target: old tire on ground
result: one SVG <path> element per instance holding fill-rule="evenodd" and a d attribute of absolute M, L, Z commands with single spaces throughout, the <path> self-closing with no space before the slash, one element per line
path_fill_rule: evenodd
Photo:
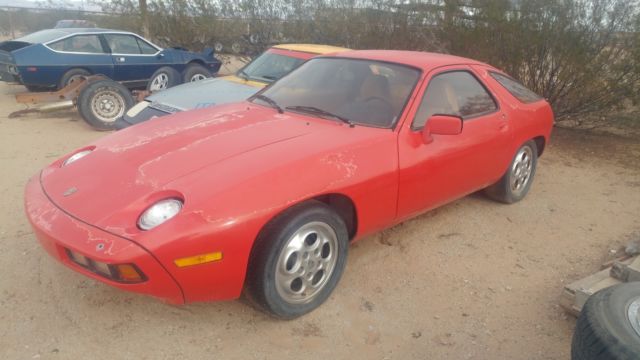
<path fill-rule="evenodd" d="M 536 171 L 537 163 L 537 147 L 535 141 L 529 140 L 520 147 L 517 152 L 504 175 L 497 182 L 486 189 L 485 191 L 488 196 L 494 200 L 509 204 L 517 202 L 524 198 L 529 191 Z"/>
<path fill-rule="evenodd" d="M 58 85 L 58 89 L 61 89 L 82 77 L 86 77 L 90 75 L 91 75 L 87 70 L 79 68 L 75 68 L 69 70 L 64 74 L 60 80 Z"/>
<path fill-rule="evenodd" d="M 317 201 L 311 201 L 294 206 L 285 211 L 265 226 L 256 240 L 250 256 L 246 285 L 249 295 L 256 304 L 269 313 L 282 319 L 292 319 L 309 312 L 321 305 L 329 296 L 337 284 L 344 270 L 348 253 L 349 239 L 347 229 L 343 219 L 325 204 Z"/>
<path fill-rule="evenodd" d="M 211 77 L 211 73 L 209 72 L 207 68 L 199 64 L 192 63 L 188 65 L 184 72 L 183 77 L 183 83 L 199 81 Z"/>
<path fill-rule="evenodd" d="M 161 91 L 174 86 L 178 85 L 182 83 L 182 79 L 181 75 L 178 71 L 170 67 L 166 66 L 160 68 L 154 72 L 147 84 L 147 91 L 154 92 Z"/>
<path fill-rule="evenodd" d="M 577 321 L 571 348 L 571 359 L 576 360 L 606 360 L 640 359 L 640 283 L 635 282 L 616 285 L 602 290 L 591 296 L 585 304 Z"/>
<path fill-rule="evenodd" d="M 114 81 L 107 79 L 93 82 L 84 88 L 79 94 L 77 104 L 79 112 L 84 120 L 92 127 L 99 130 L 111 130 L 115 129 L 115 123 L 117 119 L 123 116 L 125 112 L 135 104 L 133 97 L 126 87 Z"/>

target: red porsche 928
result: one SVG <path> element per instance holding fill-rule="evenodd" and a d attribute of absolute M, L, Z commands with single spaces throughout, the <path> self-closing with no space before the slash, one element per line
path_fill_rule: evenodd
<path fill-rule="evenodd" d="M 25 199 L 26 212 L 40 243 L 54 258 L 82 274 L 124 290 L 151 295 L 174 304 L 238 298 L 244 289 L 265 311 L 282 318 L 293 318 L 313 310 L 325 301 L 337 285 L 345 266 L 350 242 L 482 189 L 499 202 L 512 203 L 523 199 L 531 187 L 538 159 L 548 142 L 554 118 L 549 103 L 501 71 L 474 60 L 440 54 L 398 51 L 350 51 L 312 59 L 245 102 L 186 112 L 150 121 L 105 137 L 52 163 L 27 183 Z"/>

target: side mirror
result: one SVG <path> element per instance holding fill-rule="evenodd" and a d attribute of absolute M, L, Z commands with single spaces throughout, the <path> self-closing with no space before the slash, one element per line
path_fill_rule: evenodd
<path fill-rule="evenodd" d="M 462 132 L 463 124 L 462 118 L 454 115 L 432 115 L 426 122 L 422 132 L 422 136 L 424 144 L 430 144 L 433 140 L 432 135 L 457 135 Z"/>
<path fill-rule="evenodd" d="M 159 59 L 165 58 L 163 57 L 165 56 L 164 53 L 159 53 L 155 56 Z"/>

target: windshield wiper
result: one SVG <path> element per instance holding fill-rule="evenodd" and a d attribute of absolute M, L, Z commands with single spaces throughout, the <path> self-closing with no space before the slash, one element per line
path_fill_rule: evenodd
<path fill-rule="evenodd" d="M 284 113 L 284 111 L 280 105 L 274 100 L 267 96 L 265 95 L 259 94 L 253 97 L 260 100 L 261 100 L 267 103 L 277 110 L 280 114 Z"/>
<path fill-rule="evenodd" d="M 334 118 L 339 120 L 347 124 L 351 127 L 355 126 L 352 121 L 339 115 L 330 112 L 319 108 L 311 106 L 287 106 L 286 109 L 296 111 L 305 112 L 318 115 L 323 116 Z"/>

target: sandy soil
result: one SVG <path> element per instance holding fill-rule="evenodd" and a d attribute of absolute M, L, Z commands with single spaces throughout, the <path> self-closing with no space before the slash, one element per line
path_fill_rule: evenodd
<path fill-rule="evenodd" d="M 507 206 L 490 201 L 477 193 L 352 245 L 345 275 L 333 295 L 321 308 L 302 318 L 289 322 L 275 320 L 251 308 L 243 301 L 197 304 L 180 307 L 166 305 L 153 299 L 117 290 L 83 277 L 51 260 L 39 246 L 23 213 L 23 187 L 28 178 L 57 157 L 106 134 L 93 131 L 73 112 L 9 119 L 6 114 L 22 108 L 13 101 L 11 94 L 23 89 L 17 86 L 0 85 L 0 193 L 2 200 L 0 218 L 0 359 L 72 359 L 76 358 L 139 359 L 217 358 L 222 359 L 318 359 L 323 358 L 414 359 L 567 359 L 575 319 L 566 316 L 556 303 L 563 285 L 597 269 L 612 250 L 626 243 L 640 228 L 640 145 L 639 141 L 558 130 L 541 160 L 532 191 L 523 202 Z"/>

